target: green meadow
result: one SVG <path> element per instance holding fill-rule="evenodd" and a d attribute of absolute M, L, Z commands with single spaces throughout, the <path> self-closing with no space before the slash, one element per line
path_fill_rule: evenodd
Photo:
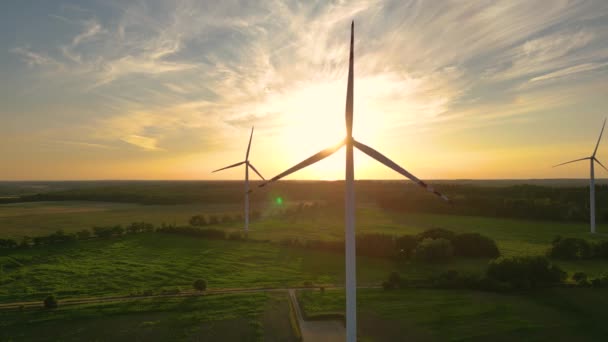
<path fill-rule="evenodd" d="M 509 341 L 519 340 L 536 341 L 602 341 L 608 334 L 608 327 L 603 323 L 605 308 L 608 304 L 608 291 L 604 289 L 551 289 L 525 294 L 501 294 L 461 290 L 412 289 L 406 289 L 386 291 L 376 289 L 362 289 L 358 291 L 358 333 L 361 341 L 394 341 L 401 340 L 424 341 Z M 335 314 L 343 314 L 345 300 L 343 291 L 335 290 L 318 291 L 302 290 L 297 294 L 302 308 L 308 315 Z"/>
<path fill-rule="evenodd" d="M 289 316 L 289 308 L 286 294 L 256 294 L 231 294 L 178 298 L 144 299 L 128 302 L 94 304 L 71 306 L 50 311 L 42 309 L 8 310 L 0 310 L 0 341 L 46 341 L 50 340 L 73 341 L 93 340 L 100 341 L 231 341 L 255 341 L 268 340 L 297 341 Z"/>
<path fill-rule="evenodd" d="M 258 288 L 327 287 L 323 293 L 317 290 L 299 291 L 299 297 L 306 314 L 342 313 L 344 304 L 343 291 L 330 288 L 344 283 L 344 256 L 337 253 L 280 245 L 283 239 L 316 240 L 341 240 L 344 234 L 343 215 L 340 202 L 305 193 L 301 197 L 272 194 L 255 199 L 255 208 L 262 216 L 252 222 L 248 240 L 216 240 L 162 233 L 142 233 L 110 238 L 97 238 L 50 245 L 0 250 L 0 304 L 31 301 L 40 302 L 49 294 L 56 294 L 60 304 L 57 310 L 26 308 L 19 310 L 0 310 L 0 340 L 42 340 L 53 335 L 58 340 L 82 340 L 89 336 L 99 336 L 98 340 L 296 340 L 289 318 L 285 293 L 218 294 L 190 297 L 137 298 L 142 295 L 191 294 L 193 280 L 201 278 L 207 281 L 209 290 Z M 535 292 L 504 294 L 466 290 L 447 290 L 414 288 L 386 291 L 375 288 L 361 288 L 359 292 L 359 334 L 362 341 L 427 340 L 545 340 L 549 339 L 596 340 L 608 334 L 599 320 L 608 294 L 605 289 L 577 288 L 556 288 Z M 152 203 L 96 200 L 105 192 L 92 186 L 95 201 L 70 198 L 0 204 L 0 238 L 20 238 L 46 235 L 56 231 L 75 232 L 97 226 L 127 225 L 132 222 L 143 221 L 159 226 L 163 224 L 185 226 L 193 215 L 242 216 L 242 201 L 195 201 L 174 199 L 194 193 L 170 191 L 165 195 L 176 203 L 160 204 L 165 188 L 155 190 Z M 455 214 L 387 210 L 371 197 L 359 196 L 357 212 L 357 233 L 382 233 L 394 236 L 419 233 L 430 228 L 444 228 L 458 233 L 477 232 L 495 240 L 503 256 L 544 255 L 557 235 L 592 240 L 606 239 L 605 234 L 589 235 L 586 221 Z M 439 263 L 357 257 L 358 285 L 365 287 L 378 286 L 393 271 L 412 284 L 421 283 L 444 271 L 483 272 L 490 260 L 458 258 Z M 594 259 L 575 261 L 553 261 L 571 275 L 578 271 L 594 277 L 608 273 L 606 260 Z M 109 297 L 130 296 L 130 301 L 69 305 L 62 305 L 62 300 Z M 242 222 L 233 221 L 203 226 L 229 232 L 242 231 Z M 608 224 L 600 223 L 597 231 L 608 232 Z M 129 198 L 128 185 L 121 185 L 123 193 Z"/>

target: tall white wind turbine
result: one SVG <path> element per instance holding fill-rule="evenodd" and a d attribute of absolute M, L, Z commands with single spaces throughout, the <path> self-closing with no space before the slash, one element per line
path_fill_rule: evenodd
<path fill-rule="evenodd" d="M 266 180 L 258 171 L 249 161 L 249 156 L 251 145 L 254 128 L 252 127 L 245 160 L 225 167 L 223 168 L 212 171 L 212 173 L 231 168 L 246 164 L 245 171 L 245 228 L 244 226 L 245 233 L 248 233 L 249 225 L 249 195 L 250 191 L 249 182 L 249 168 L 251 168 L 262 180 Z"/>
<path fill-rule="evenodd" d="M 447 201 L 447 197 L 434 190 L 428 185 L 374 149 L 355 140 L 352 135 L 353 117 L 353 69 L 354 21 L 351 26 L 349 69 L 346 102 L 346 137 L 341 142 L 314 155 L 264 183 L 260 187 L 275 181 L 327 157 L 334 153 L 343 146 L 346 146 L 345 196 L 345 238 L 346 288 L 346 340 L 350 342 L 356 341 L 356 273 L 355 218 L 355 203 L 353 157 L 353 148 L 355 147 L 366 154 L 413 181 L 427 190 Z"/>
<path fill-rule="evenodd" d="M 596 155 L 604 129 L 606 121 L 605 119 L 597 142 L 594 150 L 591 156 L 570 161 L 553 166 L 554 167 L 585 160 L 590 160 L 590 231 L 592 234 L 596 232 L 595 215 L 595 191 L 594 168 L 594 162 L 596 162 L 603 168 L 608 171 L 608 170 L 596 157 Z"/>

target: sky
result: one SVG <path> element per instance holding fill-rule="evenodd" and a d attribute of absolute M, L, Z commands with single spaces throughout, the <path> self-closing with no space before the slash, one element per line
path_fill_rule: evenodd
<path fill-rule="evenodd" d="M 243 160 L 251 127 L 255 126 L 250 161 L 268 178 L 343 138 L 350 21 L 355 20 L 354 138 L 380 151 L 421 179 L 586 178 L 590 170 L 587 161 L 553 168 L 554 164 L 591 155 L 604 119 L 608 114 L 608 1 L 553 0 L 463 1 L 180 1 L 53 1 L 5 0 L 0 3 L 0 180 L 131 179 L 242 179 L 243 167 L 213 174 L 212 170 Z M 342 179 L 344 175 L 344 151 L 293 175 L 288 179 Z M 359 152 L 355 153 L 356 179 L 400 179 L 399 175 Z M 608 137 L 600 144 L 597 157 L 608 166 Z M 606 170 L 596 170 L 597 177 L 608 177 Z"/>

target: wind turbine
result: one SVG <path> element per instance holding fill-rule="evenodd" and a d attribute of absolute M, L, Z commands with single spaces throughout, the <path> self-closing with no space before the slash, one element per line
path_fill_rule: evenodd
<path fill-rule="evenodd" d="M 590 160 L 590 230 L 593 235 L 596 231 L 595 216 L 595 191 L 594 168 L 594 162 L 596 162 L 603 168 L 608 171 L 608 170 L 596 157 L 596 155 L 603 132 L 606 123 L 606 119 L 605 119 L 597 142 L 594 150 L 591 156 L 570 161 L 553 166 L 554 167 L 585 160 Z"/>
<path fill-rule="evenodd" d="M 436 191 L 431 187 L 374 149 L 355 140 L 352 135 L 353 117 L 353 65 L 354 57 L 353 53 L 354 39 L 354 20 L 351 25 L 350 51 L 348 81 L 346 101 L 346 138 L 336 145 L 323 150 L 274 177 L 260 186 L 276 181 L 284 177 L 331 155 L 343 146 L 346 146 L 345 196 L 345 238 L 346 288 L 346 340 L 350 342 L 356 341 L 356 268 L 355 223 L 355 202 L 353 156 L 354 147 L 404 176 L 410 179 L 427 190 L 449 202 L 448 198 Z"/>
<path fill-rule="evenodd" d="M 246 165 L 245 172 L 245 225 L 244 229 L 246 234 L 248 233 L 249 225 L 249 194 L 251 191 L 249 187 L 249 168 L 251 168 L 262 180 L 266 180 L 258 171 L 249 161 L 249 156 L 251 145 L 254 128 L 252 126 L 249 142 L 247 149 L 245 160 L 213 171 L 211 172 L 214 173 L 223 170 L 239 166 L 244 164 Z"/>

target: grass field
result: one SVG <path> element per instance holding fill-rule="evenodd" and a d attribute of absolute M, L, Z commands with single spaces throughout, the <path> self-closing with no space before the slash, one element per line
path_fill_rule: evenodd
<path fill-rule="evenodd" d="M 0 311 L 0 341 L 46 341 L 50 340 L 73 341 L 95 340 L 100 341 L 173 341 L 179 340 L 216 341 L 250 341 L 267 340 L 296 341 L 289 319 L 289 308 L 286 294 L 256 294 L 236 294 L 181 298 L 168 298 L 149 300 L 141 300 L 125 303 L 93 304 L 59 308 L 51 311 L 43 309 L 8 310 Z"/>
<path fill-rule="evenodd" d="M 443 290 L 409 289 L 386 291 L 371 289 L 358 290 L 358 324 L 359 336 L 362 341 L 391 341 L 404 340 L 427 341 L 508 341 L 518 340 L 535 341 L 601 341 L 608 335 L 608 328 L 604 322 L 604 313 L 608 300 L 608 289 L 552 289 L 524 295 L 507 295 L 461 290 Z M 344 291 L 327 290 L 324 292 L 303 290 L 299 292 L 299 299 L 303 310 L 308 314 L 344 313 Z"/>
<path fill-rule="evenodd" d="M 122 224 L 126 225 L 135 221 L 144 221 L 158 225 L 162 223 L 182 225 L 186 225 L 190 217 L 197 214 L 240 214 L 240 205 L 219 204 L 215 205 L 191 204 L 169 205 L 147 205 L 81 201 L 79 202 L 39 202 L 8 204 L 0 205 L 0 237 L 14 237 L 46 235 L 59 229 L 72 232 L 97 226 Z M 593 236 L 588 233 L 588 225 L 584 223 L 570 223 L 534 220 L 521 220 L 500 218 L 426 214 L 389 214 L 372 204 L 360 204 L 357 213 L 357 233 L 379 232 L 394 235 L 415 234 L 431 227 L 439 227 L 459 232 L 477 232 L 495 239 L 504 255 L 544 254 L 553 239 L 557 235 L 590 239 L 599 239 L 607 237 L 600 234 Z M 274 214 L 272 203 L 268 204 L 261 219 L 252 223 L 250 237 L 254 239 L 279 241 L 286 238 L 334 240 L 344 238 L 343 214 L 324 210 L 285 217 Z M 231 230 L 238 230 L 242 228 L 242 222 L 228 223 L 210 227 Z M 598 232 L 608 232 L 608 225 L 598 225 Z"/>
<path fill-rule="evenodd" d="M 49 293 L 56 293 L 60 298 L 117 295 L 146 292 L 159 293 L 163 290 L 191 289 L 193 281 L 198 278 L 207 279 L 209 288 L 273 287 L 302 286 L 305 281 L 317 283 L 342 283 L 344 274 L 343 259 L 341 255 L 323 252 L 302 250 L 291 250 L 267 243 L 241 242 L 195 239 L 182 236 L 148 233 L 116 239 L 97 239 L 67 244 L 13 251 L 0 257 L 4 266 L 0 281 L 0 302 L 7 302 L 27 300 L 41 300 Z M 360 268 L 359 278 L 362 283 L 379 283 L 394 267 L 390 260 L 367 258 L 359 258 Z"/>
<path fill-rule="evenodd" d="M 138 294 L 191 289 L 192 283 L 197 278 L 207 279 L 210 288 L 236 288 L 302 286 L 307 281 L 317 284 L 342 284 L 344 277 L 344 258 L 339 254 L 301 249 L 290 249 L 269 243 L 195 239 L 190 237 L 152 233 L 148 233 L 112 239 L 96 239 L 52 246 L 13 250 L 0 255 L 0 262 L 3 266 L 0 278 L 0 302 L 31 301 L 42 300 L 49 292 L 65 298 Z M 411 261 L 399 264 L 387 259 L 358 257 L 358 284 L 380 284 L 391 271 L 399 271 L 405 279 L 424 280 L 443 271 L 453 269 L 477 272 L 485 270 L 488 260 L 460 259 L 438 264 Z M 593 277 L 606 271 L 604 261 L 581 261 L 559 264 L 570 272 L 583 271 Z"/>

